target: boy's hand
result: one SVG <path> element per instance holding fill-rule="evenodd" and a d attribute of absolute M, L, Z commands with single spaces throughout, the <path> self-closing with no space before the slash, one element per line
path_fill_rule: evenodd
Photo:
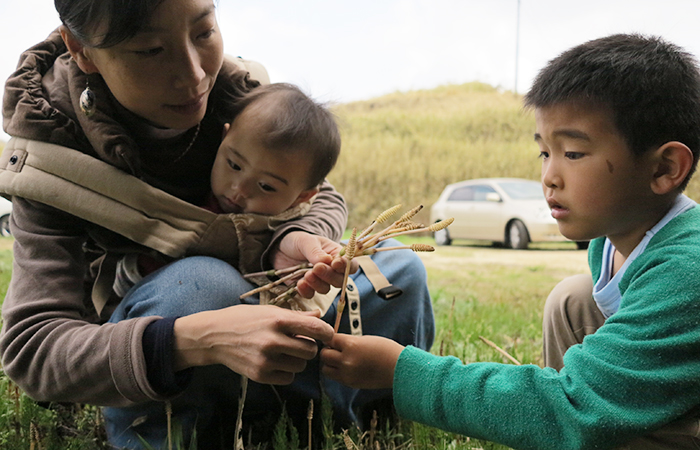
<path fill-rule="evenodd" d="M 323 364 L 322 371 L 324 375 L 348 386 L 359 389 L 373 389 L 392 388 L 395 366 L 404 347 L 392 340 L 378 336 L 355 336 L 344 334 L 335 334 L 332 340 L 326 344 L 330 347 L 321 350 L 320 359 Z"/>
<path fill-rule="evenodd" d="M 312 298 L 315 292 L 328 293 L 331 285 L 341 287 L 347 260 L 343 258 L 337 258 L 338 254 L 342 248 L 340 244 L 327 238 L 300 231 L 295 231 L 284 236 L 277 250 L 272 253 L 272 261 L 274 269 L 281 269 L 307 262 L 314 265 L 313 270 L 305 274 L 304 278 L 298 281 L 297 286 L 300 295 L 306 298 Z"/>

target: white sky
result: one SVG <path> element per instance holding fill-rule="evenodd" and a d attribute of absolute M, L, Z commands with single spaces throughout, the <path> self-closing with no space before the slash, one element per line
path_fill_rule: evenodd
<path fill-rule="evenodd" d="M 292 82 L 320 101 L 345 102 L 370 98 L 391 92 L 430 88 L 449 83 L 462 83 L 476 80 L 513 90 L 516 78 L 516 37 L 518 0 L 218 0 L 218 15 L 227 53 L 259 61 L 267 67 L 273 82 Z M 700 57 L 700 0 L 520 0 L 520 26 L 517 91 L 526 92 L 538 70 L 549 60 L 568 48 L 588 40 L 619 32 L 636 32 L 660 35 Z M 0 77 L 3 81 L 12 73 L 21 52 L 41 40 L 60 23 L 51 0 L 0 0 Z M 7 140 L 7 135 L 0 132 L 0 139 Z"/>

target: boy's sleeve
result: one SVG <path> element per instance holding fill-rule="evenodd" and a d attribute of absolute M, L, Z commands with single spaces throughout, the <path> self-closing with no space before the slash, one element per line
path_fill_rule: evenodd
<path fill-rule="evenodd" d="M 700 287 L 700 271 L 691 256 L 673 255 L 674 249 L 666 245 L 653 255 L 629 270 L 640 275 L 632 277 L 621 287 L 624 291 L 620 309 L 596 333 L 585 338 L 584 342 L 569 349 L 564 358 L 565 367 L 561 371 L 529 365 L 524 366 L 490 363 L 463 364 L 455 357 L 439 357 L 408 347 L 401 355 L 397 364 L 394 383 L 394 399 L 398 412 L 404 417 L 447 430 L 524 449 L 611 448 L 652 431 L 696 409 L 700 403 L 700 313 L 698 306 Z M 678 278 L 683 271 L 683 281 L 669 282 Z"/>
<path fill-rule="evenodd" d="M 554 401 L 566 402 L 566 393 L 557 387 L 557 372 L 553 369 L 542 369 L 533 365 L 520 366 L 492 363 L 481 363 L 463 364 L 457 357 L 439 357 L 413 347 L 408 347 L 402 352 L 396 367 L 394 382 L 394 401 L 399 416 L 438 428 L 523 449 L 554 450 L 579 448 L 581 436 L 568 436 L 556 409 L 551 407 Z M 545 401 L 545 395 L 551 397 Z"/>

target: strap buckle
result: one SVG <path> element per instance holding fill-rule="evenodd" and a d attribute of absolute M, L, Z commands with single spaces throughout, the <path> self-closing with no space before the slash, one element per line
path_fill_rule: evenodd
<path fill-rule="evenodd" d="M 392 285 L 390 285 L 376 291 L 380 298 L 387 301 L 391 300 L 403 294 L 403 290 L 399 288 Z"/>

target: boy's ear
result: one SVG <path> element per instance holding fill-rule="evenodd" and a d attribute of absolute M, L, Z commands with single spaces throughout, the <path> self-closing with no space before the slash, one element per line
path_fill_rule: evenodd
<path fill-rule="evenodd" d="M 663 195 L 671 192 L 676 189 L 683 183 L 691 169 L 693 162 L 693 155 L 691 150 L 683 143 L 676 141 L 671 141 L 661 146 L 654 152 L 655 160 L 654 172 L 651 184 L 652 191 L 656 194 Z"/>
<path fill-rule="evenodd" d="M 99 73 L 99 70 L 90 57 L 88 48 L 71 33 L 66 26 L 62 25 L 58 28 L 62 38 L 69 52 L 80 68 L 85 74 Z"/>
<path fill-rule="evenodd" d="M 309 189 L 301 192 L 297 198 L 292 205 L 292 207 L 304 202 L 308 201 L 315 195 L 319 192 L 319 187 L 314 187 L 316 188 Z"/>

